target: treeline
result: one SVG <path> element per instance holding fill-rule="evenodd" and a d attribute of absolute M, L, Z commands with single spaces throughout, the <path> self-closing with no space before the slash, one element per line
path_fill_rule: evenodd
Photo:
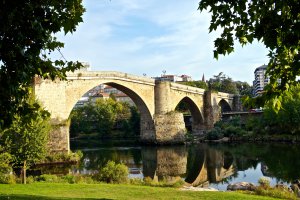
<path fill-rule="evenodd" d="M 295 140 L 299 141 L 300 131 L 300 84 L 297 85 L 292 87 L 287 91 L 283 93 L 280 100 L 282 108 L 278 111 L 273 108 L 274 101 L 269 101 L 267 105 L 266 104 L 264 108 L 261 117 L 256 117 L 250 118 L 245 122 L 242 123 L 239 117 L 235 117 L 228 122 L 223 122 L 221 121 L 216 123 L 214 128 L 207 134 L 207 139 L 212 140 L 220 139 L 224 137 L 228 137 L 234 139 L 246 139 L 255 140 L 260 139 L 265 140 L 289 140 L 287 141 Z"/>
<path fill-rule="evenodd" d="M 247 95 L 248 96 L 253 96 L 253 87 L 251 86 L 246 82 L 237 81 L 233 81 L 231 77 L 226 76 L 223 72 L 221 72 L 217 75 L 215 75 L 207 81 L 199 81 L 179 82 L 182 84 L 194 87 L 202 88 L 202 89 L 228 93 L 234 94 L 238 94 L 243 96 Z"/>
<path fill-rule="evenodd" d="M 70 118 L 71 118 L 70 133 L 71 138 L 78 138 L 86 136 L 91 135 L 98 138 L 110 138 L 114 136 L 113 130 L 123 130 L 117 135 L 120 137 L 131 137 L 138 136 L 140 131 L 140 115 L 136 107 L 137 106 L 131 106 L 125 102 L 121 102 L 117 101 L 112 98 L 107 99 L 98 99 L 94 102 L 89 102 L 82 107 L 75 108 L 72 112 Z"/>

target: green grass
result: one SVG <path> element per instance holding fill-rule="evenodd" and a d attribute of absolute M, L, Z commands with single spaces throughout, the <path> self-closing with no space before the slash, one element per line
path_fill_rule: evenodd
<path fill-rule="evenodd" d="M 58 199 L 91 199 L 89 200 L 98 199 L 140 199 L 144 200 L 153 199 L 182 199 L 213 200 L 215 199 L 220 200 L 226 199 L 245 200 L 249 199 L 254 200 L 262 199 L 266 200 L 275 198 L 250 195 L 234 192 L 207 192 L 185 191 L 181 191 L 175 188 L 165 188 L 144 186 L 124 185 L 100 184 L 74 184 L 52 183 L 34 183 L 32 184 L 23 185 L 19 184 L 9 185 L 0 184 L 0 199 L 19 200 L 39 199 L 43 200 Z"/>

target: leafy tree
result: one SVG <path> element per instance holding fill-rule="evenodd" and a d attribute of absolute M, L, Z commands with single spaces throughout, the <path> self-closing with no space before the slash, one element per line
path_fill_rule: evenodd
<path fill-rule="evenodd" d="M 277 112 L 276 112 L 272 109 L 272 105 L 267 106 L 265 110 L 264 111 L 264 116 L 265 122 L 264 126 L 268 126 L 269 128 L 269 132 L 273 133 L 281 134 L 285 133 L 297 135 L 300 135 L 300 125 L 299 127 L 300 121 L 300 84 L 291 87 L 290 91 L 288 91 L 284 92 L 282 96 L 283 98 L 281 99 L 282 109 Z"/>
<path fill-rule="evenodd" d="M 84 9 L 82 5 L 82 0 L 66 0 L 62 1 L 58 0 L 36 1 L 27 0 L 19 1 L 7 1 L 5 0 L 0 2 L 0 95 L 0 126 L 9 127 L 13 120 L 15 115 L 25 115 L 33 110 L 27 109 L 28 105 L 26 99 L 28 98 L 31 84 L 35 74 L 44 78 L 49 78 L 53 79 L 57 78 L 64 79 L 67 71 L 74 70 L 82 66 L 80 63 L 68 62 L 62 59 L 53 61 L 49 56 L 53 51 L 59 51 L 65 45 L 61 42 L 57 41 L 55 34 L 62 31 L 66 34 L 72 33 L 76 30 L 76 26 L 81 22 Z"/>
<path fill-rule="evenodd" d="M 216 91 L 229 93 L 234 94 L 238 94 L 238 90 L 237 89 L 236 84 L 231 78 L 226 76 L 223 72 L 221 72 L 217 75 L 214 75 L 214 78 L 211 78 L 208 82 L 208 86 L 210 90 L 214 90 Z"/>
<path fill-rule="evenodd" d="M 196 87 L 204 89 L 208 89 L 208 87 L 206 83 L 207 82 L 199 81 L 189 81 L 187 82 L 179 82 L 182 84 L 194 87 Z"/>
<path fill-rule="evenodd" d="M 139 115 L 136 110 L 130 108 L 129 104 L 122 102 L 115 101 L 115 100 L 110 98 L 108 99 L 97 99 L 95 103 L 90 102 L 83 107 L 77 108 L 72 111 L 71 116 L 71 137 L 77 137 L 81 133 L 88 134 L 94 132 L 98 132 L 102 136 L 109 136 L 112 130 L 116 125 L 118 123 L 128 127 L 127 128 L 135 131 L 139 130 L 139 126 L 135 127 L 137 122 L 139 122 Z"/>
<path fill-rule="evenodd" d="M 44 158 L 47 152 L 48 136 L 50 129 L 50 123 L 49 121 L 50 117 L 48 112 L 43 110 L 38 103 L 34 102 L 26 104 L 31 106 L 27 109 L 31 109 L 35 112 L 30 112 L 26 115 L 22 116 L 15 115 L 14 118 L 15 118 L 10 128 L 4 130 L 1 139 L 5 151 L 11 154 L 12 158 L 12 162 L 17 166 L 22 166 L 23 183 L 27 184 L 26 183 L 26 169 L 36 162 Z"/>
<path fill-rule="evenodd" d="M 229 54 L 234 51 L 234 40 L 237 39 L 240 44 L 245 45 L 251 43 L 255 40 L 262 42 L 269 51 L 268 55 L 270 59 L 268 65 L 267 74 L 270 75 L 270 84 L 261 98 L 256 98 L 255 103 L 259 104 L 263 104 L 273 99 L 273 107 L 277 110 L 281 109 L 280 99 L 281 91 L 288 90 L 291 85 L 295 85 L 296 81 L 296 76 L 300 75 L 300 69 L 299 65 L 300 57 L 299 53 L 300 29 L 299 17 L 300 1 L 296 0 L 280 1 L 271 0 L 267 1 L 263 0 L 241 0 L 237 1 L 231 0 L 200 0 L 199 7 L 199 11 L 208 10 L 212 14 L 209 32 L 221 30 L 221 36 L 214 41 L 215 48 L 214 56 L 217 60 L 219 54 Z M 281 79 L 279 84 L 277 79 Z"/>
<path fill-rule="evenodd" d="M 235 83 L 238 91 L 241 96 L 246 96 L 246 95 L 251 97 L 252 95 L 253 97 L 253 87 L 251 86 L 246 82 L 236 81 Z"/>
<path fill-rule="evenodd" d="M 100 170 L 98 174 L 96 174 L 95 179 L 99 181 L 103 181 L 109 183 L 122 183 L 127 182 L 128 178 L 128 168 L 125 164 L 119 163 L 121 164 L 117 164 L 113 161 L 108 161 L 106 165 L 101 169 Z"/>
<path fill-rule="evenodd" d="M 130 107 L 131 115 L 131 116 L 129 120 L 129 123 L 131 131 L 135 134 L 133 135 L 140 135 L 140 114 L 136 106 L 132 106 Z"/>

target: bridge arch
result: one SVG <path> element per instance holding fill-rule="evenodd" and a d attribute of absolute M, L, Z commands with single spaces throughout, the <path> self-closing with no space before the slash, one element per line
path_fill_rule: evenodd
<path fill-rule="evenodd" d="M 150 134 L 149 133 L 144 131 L 145 130 L 152 130 L 154 129 L 154 125 L 150 111 L 144 100 L 137 93 L 130 88 L 126 87 L 124 83 L 117 83 L 117 81 L 113 80 L 102 80 L 96 83 L 97 85 L 92 84 L 92 87 L 87 90 L 82 90 L 81 94 L 83 95 L 84 94 L 91 89 L 101 84 L 104 84 L 112 87 L 117 89 L 124 93 L 129 97 L 130 97 L 137 107 L 140 113 L 140 123 L 141 129 L 140 136 L 142 140 L 145 137 L 147 137 L 146 133 Z M 79 99 L 77 98 L 79 97 L 74 97 L 71 104 L 74 108 L 74 106 Z M 155 138 L 154 131 L 150 137 Z M 70 114 L 72 110 L 68 113 Z"/>
<path fill-rule="evenodd" d="M 192 131 L 194 133 L 200 132 L 199 131 L 204 129 L 204 121 L 203 116 L 200 109 L 194 101 L 189 97 L 185 96 L 178 102 L 174 110 L 181 104 L 187 105 L 187 107 L 191 114 L 192 119 L 191 123 Z"/>
<path fill-rule="evenodd" d="M 143 141 L 151 142 L 155 141 L 155 131 L 153 117 L 155 111 L 154 96 L 154 86 L 155 84 L 153 79 L 131 75 L 119 72 L 81 72 L 79 73 L 73 73 L 67 74 L 67 80 L 54 80 L 56 81 L 47 80 L 37 77 L 34 80 L 34 91 L 37 99 L 41 102 L 45 109 L 51 113 L 52 123 L 57 127 L 50 137 L 53 141 L 48 142 L 50 147 L 53 151 L 69 150 L 69 126 L 67 122 L 74 106 L 81 97 L 89 90 L 101 84 L 107 84 L 120 90 L 129 96 L 137 106 L 141 114 L 141 119 L 140 123 L 141 127 L 140 138 Z"/>
<path fill-rule="evenodd" d="M 221 113 L 225 112 L 229 112 L 233 110 L 232 109 L 230 105 L 226 100 L 222 99 L 221 99 L 218 104 L 218 105 L 221 109 Z"/>

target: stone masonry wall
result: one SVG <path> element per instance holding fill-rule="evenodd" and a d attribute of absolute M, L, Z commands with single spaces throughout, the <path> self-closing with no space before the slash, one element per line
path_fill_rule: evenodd
<path fill-rule="evenodd" d="M 184 143 L 185 139 L 186 130 L 183 115 L 182 113 L 172 112 L 165 114 L 156 114 L 154 117 L 154 121 L 156 133 L 156 143 L 161 144 L 169 144 Z"/>
<path fill-rule="evenodd" d="M 69 135 L 69 124 L 58 124 L 54 122 L 52 122 L 52 130 L 49 135 L 49 139 L 48 146 L 50 151 L 53 152 L 69 152 L 70 150 L 70 145 L 69 140 L 70 142 Z"/>

